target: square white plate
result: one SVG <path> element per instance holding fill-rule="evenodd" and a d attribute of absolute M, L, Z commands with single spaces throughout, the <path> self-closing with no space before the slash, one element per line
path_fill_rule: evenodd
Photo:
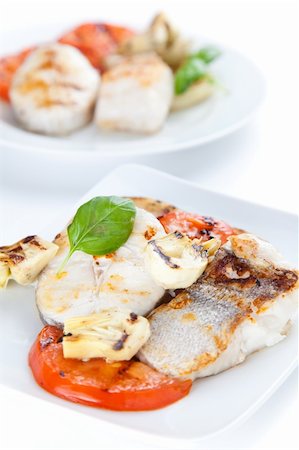
<path fill-rule="evenodd" d="M 1 327 L 0 332 L 0 382 L 25 393 L 81 412 L 116 425 L 134 429 L 136 431 L 160 435 L 165 437 L 198 439 L 220 432 L 248 418 L 280 385 L 296 366 L 297 352 L 297 333 L 295 324 L 286 339 L 277 345 L 252 355 L 242 364 L 216 376 L 196 381 L 189 396 L 166 408 L 152 412 L 124 413 L 86 407 L 66 402 L 49 394 L 36 385 L 27 365 L 27 357 L 28 351 L 38 332 L 42 327 L 34 302 L 34 293 L 32 287 L 24 288 L 10 283 L 8 289 L 1 293 L 0 304 Z M 267 239 L 279 249 L 289 261 L 296 265 L 297 233 L 297 219 L 294 215 L 246 202 L 202 189 L 188 182 L 144 166 L 134 165 L 126 165 L 118 168 L 109 174 L 85 195 L 74 208 L 96 195 L 124 195 L 147 196 L 168 201 L 184 209 L 220 218 L 236 226 L 253 232 Z M 64 217 L 59 217 L 45 230 L 44 237 L 51 238 L 64 226 L 73 211 L 67 211 Z"/>

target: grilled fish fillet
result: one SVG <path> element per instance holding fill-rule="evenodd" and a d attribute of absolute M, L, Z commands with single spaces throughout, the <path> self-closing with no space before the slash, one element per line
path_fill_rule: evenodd
<path fill-rule="evenodd" d="M 148 242 L 151 238 L 164 236 L 165 232 L 160 222 L 150 213 L 138 207 L 133 230 L 127 242 L 114 253 L 107 255 L 94 257 L 80 251 L 74 253 L 62 273 L 57 276 L 57 271 L 69 248 L 66 232 L 61 233 L 54 241 L 59 247 L 58 253 L 41 274 L 38 281 L 36 292 L 37 305 L 42 318 L 46 323 L 61 326 L 65 320 L 71 317 L 84 316 L 110 308 L 118 308 L 127 309 L 139 315 L 145 315 L 153 309 L 164 293 L 164 289 L 156 284 L 145 267 L 144 253 Z"/>
<path fill-rule="evenodd" d="M 246 233 L 230 237 L 228 243 L 224 245 L 198 281 L 177 295 L 170 303 L 159 306 L 150 315 L 151 336 L 139 353 L 139 358 L 159 371 L 172 376 L 193 379 L 218 373 L 242 362 L 249 354 L 265 347 L 274 345 L 286 336 L 290 322 L 297 309 L 298 272 L 290 269 L 270 244 L 252 235 Z"/>
<path fill-rule="evenodd" d="M 10 93 L 11 102 L 15 115 L 24 127 L 29 130 L 50 135 L 65 135 L 85 125 L 91 119 L 100 81 L 99 75 L 86 58 L 75 48 L 67 45 L 53 44 L 40 47 L 32 53 L 20 67 L 15 75 Z"/>
<path fill-rule="evenodd" d="M 95 115 L 95 122 L 100 128 L 110 130 L 116 130 L 143 133 L 153 133 L 159 130 L 162 126 L 168 114 L 171 105 L 173 94 L 173 81 L 171 69 L 155 54 L 131 56 L 129 58 L 109 70 L 103 74 L 101 87 Z"/>

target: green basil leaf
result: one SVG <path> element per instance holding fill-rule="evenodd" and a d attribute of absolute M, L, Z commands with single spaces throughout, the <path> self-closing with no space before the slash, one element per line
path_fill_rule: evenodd
<path fill-rule="evenodd" d="M 217 48 L 212 46 L 206 46 L 208 47 L 204 47 L 197 52 L 194 56 L 196 56 L 207 64 L 211 63 L 213 61 L 218 57 L 221 55 L 221 51 Z"/>
<path fill-rule="evenodd" d="M 75 251 L 79 250 L 92 255 L 104 255 L 113 252 L 123 245 L 129 237 L 133 229 L 136 212 L 135 204 L 130 200 L 114 196 L 108 197 L 96 197 L 79 207 L 72 221 L 67 230 L 70 246 L 69 252 L 58 272 L 60 272 L 71 256 Z"/>
<path fill-rule="evenodd" d="M 175 87 L 175 94 L 178 95 L 183 93 L 196 81 L 206 76 L 207 72 L 207 66 L 205 62 L 195 56 L 192 56 L 178 69 L 175 75 L 175 81 L 174 79 Z"/>

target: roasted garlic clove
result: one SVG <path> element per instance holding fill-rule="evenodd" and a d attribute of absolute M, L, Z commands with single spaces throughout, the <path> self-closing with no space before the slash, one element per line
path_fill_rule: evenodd
<path fill-rule="evenodd" d="M 150 335 L 150 327 L 147 319 L 132 312 L 115 308 L 111 308 L 98 313 L 87 316 L 70 318 L 66 320 L 64 325 L 63 352 L 65 358 L 73 358 L 85 360 L 99 357 L 104 358 L 109 361 L 115 361 L 130 360 L 148 339 Z"/>
<path fill-rule="evenodd" d="M 212 239 L 201 244 L 200 239 L 191 239 L 179 232 L 175 232 L 159 239 L 153 240 L 148 243 L 146 251 L 146 264 L 148 269 L 156 283 L 167 289 L 176 289 L 188 287 L 195 282 L 204 271 L 209 261 L 209 257 L 211 257 L 220 246 L 221 242 L 219 239 Z"/>

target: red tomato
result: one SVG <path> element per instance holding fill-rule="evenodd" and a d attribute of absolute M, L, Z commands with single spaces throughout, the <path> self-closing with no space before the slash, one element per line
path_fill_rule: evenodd
<path fill-rule="evenodd" d="M 13 55 L 1 58 L 0 61 L 0 98 L 5 101 L 9 102 L 9 92 L 12 80 L 13 77 L 16 71 L 33 49 L 30 48 L 23 51 L 18 54 Z"/>
<path fill-rule="evenodd" d="M 202 238 L 203 241 L 207 241 L 212 237 L 217 237 L 221 238 L 222 244 L 226 242 L 227 238 L 235 233 L 233 229 L 229 225 L 222 221 L 208 217 L 192 213 L 188 213 L 180 210 L 176 210 L 166 214 L 159 218 L 166 232 L 169 233 L 177 231 L 187 234 L 191 239 L 196 238 Z"/>
<path fill-rule="evenodd" d="M 120 44 L 135 34 L 132 30 L 125 27 L 108 24 L 105 24 L 105 28 L 112 38 L 117 44 Z"/>
<path fill-rule="evenodd" d="M 61 340 L 63 335 L 62 330 L 52 326 L 45 326 L 39 334 L 29 353 L 29 365 L 38 384 L 46 390 L 57 396 L 73 402 L 115 410 L 136 411 L 157 409 L 168 405 L 182 398 L 188 394 L 192 385 L 191 380 L 180 380 L 166 376 L 137 361 L 127 361 L 112 363 L 106 363 L 104 359 L 96 358 L 85 362 L 74 359 L 64 359 Z"/>
<path fill-rule="evenodd" d="M 110 54 L 116 51 L 119 44 L 125 39 L 132 35 L 134 33 L 127 28 L 106 24 L 98 24 L 88 23 L 79 26 L 62 36 L 59 40 L 60 43 L 71 45 L 79 49 L 89 60 L 92 65 L 99 70 L 105 70 L 105 66 L 104 59 Z"/>

